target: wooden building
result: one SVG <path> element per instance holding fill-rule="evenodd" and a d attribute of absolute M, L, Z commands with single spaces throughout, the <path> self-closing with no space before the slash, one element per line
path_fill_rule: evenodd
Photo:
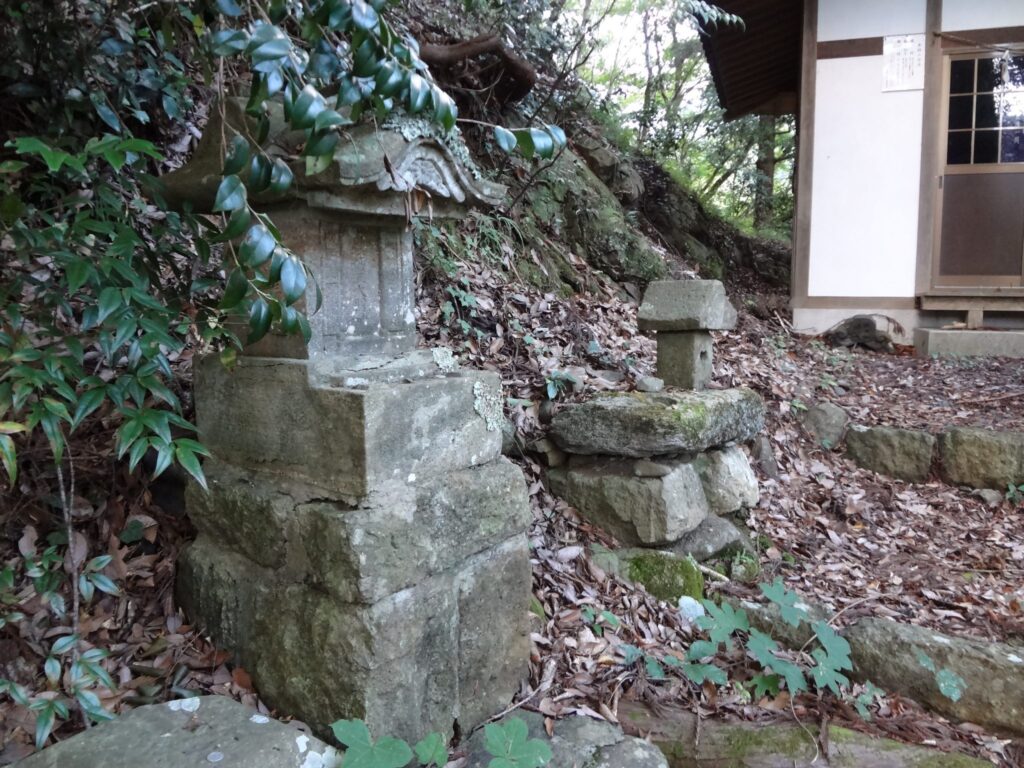
<path fill-rule="evenodd" d="M 797 330 L 817 333 L 856 313 L 878 313 L 894 317 L 907 328 L 935 328 L 959 320 L 971 327 L 1024 328 L 1024 0 L 722 0 L 717 4 L 744 19 L 745 29 L 712 30 L 703 41 L 720 99 L 728 115 L 798 113 L 797 211 L 795 216 L 792 303 Z"/>

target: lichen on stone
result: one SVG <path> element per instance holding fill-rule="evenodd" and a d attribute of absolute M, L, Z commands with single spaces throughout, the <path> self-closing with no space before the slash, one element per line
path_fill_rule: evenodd
<path fill-rule="evenodd" d="M 457 126 L 447 133 L 440 125 L 423 118 L 417 118 L 397 113 L 393 113 L 382 123 L 382 127 L 396 131 L 408 142 L 423 138 L 433 139 L 444 145 L 451 153 L 466 169 L 475 180 L 480 180 L 483 176 L 482 172 L 473 160 Z"/>
<path fill-rule="evenodd" d="M 452 373 L 458 369 L 458 364 L 451 350 L 443 347 L 436 347 L 431 350 L 432 357 L 434 362 L 442 373 Z"/>
<path fill-rule="evenodd" d="M 474 398 L 474 410 L 485 420 L 487 431 L 496 431 L 500 429 L 503 421 L 503 410 L 500 392 L 489 391 L 481 382 L 476 381 L 473 388 Z"/>

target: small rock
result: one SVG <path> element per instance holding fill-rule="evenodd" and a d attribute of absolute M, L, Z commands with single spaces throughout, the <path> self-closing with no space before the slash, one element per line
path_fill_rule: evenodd
<path fill-rule="evenodd" d="M 802 423 L 805 430 L 821 447 L 831 450 L 837 447 L 842 441 L 849 418 L 845 410 L 839 406 L 829 402 L 824 402 L 811 407 L 803 416 Z"/>
<path fill-rule="evenodd" d="M 655 376 L 644 376 L 637 380 L 636 385 L 636 389 L 641 392 L 652 393 L 659 393 L 664 389 L 665 385 L 663 380 Z"/>
<path fill-rule="evenodd" d="M 759 491 L 757 479 L 743 450 L 734 445 L 721 450 L 711 451 L 697 458 L 694 462 L 700 475 L 705 494 L 711 511 L 715 514 L 727 514 L 758 505 Z"/>
<path fill-rule="evenodd" d="M 684 535 L 670 550 L 678 556 L 690 556 L 701 562 L 718 557 L 738 554 L 742 552 L 753 553 L 754 549 L 748 537 L 735 525 L 724 518 L 716 515 L 709 515 L 696 529 Z"/>
<path fill-rule="evenodd" d="M 754 437 L 749 444 L 752 458 L 761 469 L 765 475 L 774 480 L 778 480 L 780 476 L 779 466 L 774 454 L 771 442 L 766 436 L 760 435 Z"/>
<path fill-rule="evenodd" d="M 636 461 L 633 465 L 633 469 L 635 476 L 643 478 L 659 478 L 664 477 L 672 472 L 672 467 L 665 464 L 658 463 L 647 459 L 643 459 Z"/>
<path fill-rule="evenodd" d="M 984 501 L 989 508 L 997 508 L 1001 506 L 1005 499 L 1005 493 L 991 489 L 982 489 L 977 491 L 975 495 L 976 495 Z"/>
<path fill-rule="evenodd" d="M 564 465 L 568 460 L 567 454 L 557 447 L 554 442 L 546 438 L 535 441 L 528 446 L 528 450 L 533 453 L 539 454 L 544 464 L 549 467 L 558 467 Z"/>
<path fill-rule="evenodd" d="M 830 345 L 848 347 L 859 346 L 879 352 L 891 352 L 893 348 L 893 341 L 889 334 L 878 329 L 875 319 L 868 315 L 856 315 L 842 322 L 824 334 L 826 340 Z"/>
<path fill-rule="evenodd" d="M 684 595 L 679 598 L 678 607 L 681 614 L 691 623 L 706 614 L 703 604 L 696 599 L 688 595 Z"/>

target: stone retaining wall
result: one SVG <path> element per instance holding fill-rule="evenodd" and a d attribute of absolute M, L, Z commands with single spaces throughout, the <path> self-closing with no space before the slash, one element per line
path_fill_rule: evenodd
<path fill-rule="evenodd" d="M 842 410 L 832 404 L 826 403 L 814 407 L 805 417 L 804 425 L 809 434 L 826 449 L 834 449 L 845 442 L 845 455 L 860 467 L 908 482 L 923 483 L 935 474 L 950 484 L 980 489 L 992 489 L 1005 492 L 1010 485 L 1017 486 L 1024 484 L 1024 433 L 969 427 L 951 427 L 939 433 L 886 426 L 847 425 L 836 415 Z M 826 422 L 832 427 L 827 439 L 821 437 Z"/>

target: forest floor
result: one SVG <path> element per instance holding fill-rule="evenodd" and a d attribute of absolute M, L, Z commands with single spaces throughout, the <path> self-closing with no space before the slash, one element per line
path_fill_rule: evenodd
<path fill-rule="evenodd" d="M 1024 419 L 1024 362 L 919 360 L 908 355 L 830 349 L 818 341 L 792 336 L 781 314 L 759 319 L 745 309 L 758 286 L 730 285 L 742 317 L 737 330 L 717 337 L 714 387 L 751 386 L 767 400 L 769 437 L 779 468 L 778 480 L 761 475 L 762 498 L 746 521 L 761 546 L 759 582 L 780 576 L 788 587 L 848 620 L 870 613 L 958 634 L 1020 642 L 1024 637 L 1024 515 L 1008 502 L 992 509 L 972 492 L 933 482 L 913 486 L 857 469 L 839 453 L 821 450 L 800 430 L 798 405 L 830 400 L 846 408 L 855 423 L 936 428 L 958 423 L 1018 429 Z M 536 517 L 531 534 L 536 597 L 545 616 L 534 623 L 531 681 L 522 691 L 523 705 L 551 716 L 579 713 L 615 721 L 619 700 L 687 702 L 704 715 L 770 720 L 798 717 L 820 723 L 826 718 L 865 731 L 978 755 L 1004 766 L 1015 765 L 1023 748 L 968 726 L 956 726 L 896 696 L 885 699 L 869 723 L 860 719 L 848 704 L 826 697 L 780 695 L 753 703 L 741 686 L 695 688 L 677 676 L 661 679 L 642 664 L 624 664 L 622 645 L 682 655 L 695 633 L 676 609 L 603 572 L 588 556 L 587 544 L 615 544 L 546 490 L 543 467 L 527 454 L 522 460 Z M 88 642 L 112 654 L 105 664 L 117 687 L 102 697 L 107 708 L 164 700 L 189 689 L 228 695 L 263 708 L 246 670 L 232 667 L 227 653 L 218 650 L 180 615 L 173 594 L 174 561 L 193 534 L 173 483 L 149 484 L 114 460 L 109 432 L 101 426 L 74 444 L 76 532 L 68 557 L 113 556 L 106 572 L 123 587 L 120 595 L 101 595 L 84 610 L 79 632 Z M 562 298 L 521 285 L 510 286 L 505 264 L 460 264 L 460 285 L 474 296 L 471 335 L 445 317 L 443 286 L 420 275 L 420 329 L 426 343 L 462 347 L 462 364 L 500 371 L 512 404 L 511 416 L 525 441 L 542 435 L 552 410 L 537 395 L 551 390 L 559 401 L 580 399 L 601 390 L 625 390 L 654 367 L 654 343 L 636 329 L 635 307 L 609 282 L 601 292 Z M 19 607 L 30 617 L 18 633 L 0 632 L 0 676 L 35 688 L 50 643 L 42 600 L 32 596 Z M 7 559 L 42 548 L 41 532 L 57 529 L 58 508 L 40 468 L 35 495 L 7 515 Z M 31 752 L 34 713 L 9 701 L 0 706 L 1 765 Z M 709 593 L 754 594 L 754 584 L 711 583 Z M 589 617 L 606 610 L 617 618 L 615 631 L 600 631 Z M 69 722 L 56 732 L 63 739 L 81 726 Z"/>

